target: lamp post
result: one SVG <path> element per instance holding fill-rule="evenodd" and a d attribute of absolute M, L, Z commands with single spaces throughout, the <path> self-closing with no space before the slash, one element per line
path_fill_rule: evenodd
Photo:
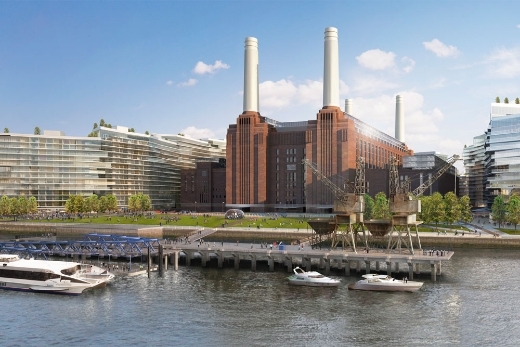
<path fill-rule="evenodd" d="M 222 202 L 222 212 L 224 212 L 224 204 L 226 203 Z"/>
<path fill-rule="evenodd" d="M 195 213 L 197 213 L 197 203 L 195 200 L 194 204 L 195 202 Z"/>

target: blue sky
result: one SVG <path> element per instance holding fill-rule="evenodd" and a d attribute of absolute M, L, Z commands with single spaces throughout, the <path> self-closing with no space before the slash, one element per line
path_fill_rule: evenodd
<path fill-rule="evenodd" d="M 138 132 L 165 133 L 184 133 L 196 138 L 224 138 L 229 124 L 233 124 L 242 111 L 244 37 L 253 36 L 259 40 L 260 110 L 262 115 L 281 121 L 313 120 L 322 105 L 323 43 L 324 29 L 330 26 L 338 28 L 342 109 L 345 97 L 354 100 L 353 115 L 390 135 L 394 135 L 395 94 L 404 95 L 407 145 L 415 151 L 435 151 L 449 155 L 462 152 L 462 148 L 488 127 L 490 104 L 497 96 L 514 100 L 520 92 L 520 1 L 419 1 L 365 1 L 57 1 L 0 1 L 0 125 L 14 133 L 32 133 L 35 127 L 63 131 L 68 135 L 86 136 L 101 118 L 110 124 L 132 127 Z"/>

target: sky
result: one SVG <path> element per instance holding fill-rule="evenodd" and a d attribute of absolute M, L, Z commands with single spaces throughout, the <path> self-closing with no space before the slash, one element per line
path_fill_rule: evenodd
<path fill-rule="evenodd" d="M 225 138 L 228 126 L 235 123 L 242 110 L 244 40 L 251 35 L 259 40 L 260 114 L 281 122 L 312 120 L 322 106 L 323 45 L 325 27 L 337 27 L 339 35 L 340 107 L 344 110 L 344 99 L 353 99 L 353 116 L 394 137 L 395 95 L 404 97 L 406 145 L 415 152 L 432 151 L 448 155 L 461 154 L 463 147 L 488 128 L 490 105 L 498 97 L 514 102 L 520 91 L 520 1 L 437 0 L 251 1 L 4 1 L 0 5 L 0 124 L 12 133 L 33 133 L 36 126 L 43 130 L 60 130 L 68 135 L 86 136 L 101 119 L 110 124 L 129 127 L 140 133 L 185 134 L 194 138 Z"/>

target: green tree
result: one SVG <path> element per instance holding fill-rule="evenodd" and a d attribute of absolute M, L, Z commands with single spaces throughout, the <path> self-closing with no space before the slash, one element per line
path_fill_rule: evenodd
<path fill-rule="evenodd" d="M 18 199 L 14 197 L 13 197 L 9 199 L 10 211 L 11 215 L 15 217 L 14 218 L 16 221 L 16 217 L 20 214 L 19 209 L 18 203 Z"/>
<path fill-rule="evenodd" d="M 391 215 L 388 201 L 385 193 L 384 192 L 380 192 L 376 194 L 374 204 L 372 211 L 372 217 L 375 219 L 390 219 Z"/>
<path fill-rule="evenodd" d="M 107 196 L 101 196 L 99 199 L 99 212 L 103 213 L 107 211 L 108 209 L 108 201 Z"/>
<path fill-rule="evenodd" d="M 65 204 L 65 208 L 66 212 L 71 213 L 79 213 L 84 212 L 84 200 L 83 196 L 77 195 L 70 195 Z"/>
<path fill-rule="evenodd" d="M 497 96 L 495 99 L 495 103 L 500 103 L 500 98 Z"/>
<path fill-rule="evenodd" d="M 520 104 L 520 99 L 517 97 L 515 100 L 515 104 Z"/>
<path fill-rule="evenodd" d="M 33 196 L 31 196 L 28 200 L 28 213 L 36 213 L 38 209 L 38 204 L 37 199 Z"/>
<path fill-rule="evenodd" d="M 503 198 L 500 194 L 499 196 L 495 197 L 492 206 L 491 211 L 492 209 L 492 217 L 494 221 L 498 223 L 500 229 L 502 222 L 503 224 L 506 220 L 506 216 L 507 208 Z"/>
<path fill-rule="evenodd" d="M 93 125 L 93 129 L 97 129 L 98 128 L 98 124 L 95 122 Z"/>
<path fill-rule="evenodd" d="M 459 201 L 458 197 L 452 192 L 447 192 L 444 197 L 444 209 L 445 207 L 444 221 L 448 224 L 452 224 L 459 221 L 461 215 Z"/>
<path fill-rule="evenodd" d="M 504 99 L 504 103 L 508 104 L 509 103 L 509 99 L 507 97 Z"/>
<path fill-rule="evenodd" d="M 464 222 L 468 223 L 472 221 L 473 218 L 471 210 L 470 198 L 466 195 L 467 196 L 462 196 L 459 200 L 460 219 Z"/>
<path fill-rule="evenodd" d="M 508 204 L 507 205 L 507 221 L 515 226 L 515 231 L 517 226 L 520 222 L 520 198 L 518 195 L 514 194 L 510 197 Z"/>
<path fill-rule="evenodd" d="M 96 194 L 92 194 L 84 200 L 84 211 L 88 213 L 89 217 L 91 213 L 92 212 L 98 212 L 99 208 L 99 200 L 97 195 Z"/>
<path fill-rule="evenodd" d="M 438 224 L 445 220 L 445 207 L 444 200 L 442 196 L 439 192 L 435 192 L 430 198 L 428 212 L 428 218 L 430 223 L 434 223 L 436 226 L 436 231 L 438 228 Z"/>
<path fill-rule="evenodd" d="M 0 200 L 0 215 L 4 217 L 11 215 L 11 210 L 10 199 L 7 197 L 9 196 L 4 195 Z"/>
<path fill-rule="evenodd" d="M 151 200 L 149 196 L 145 194 L 139 193 L 138 194 L 132 195 L 130 196 L 128 205 L 130 210 L 136 212 L 141 212 L 150 210 L 151 206 Z"/>
<path fill-rule="evenodd" d="M 365 209 L 364 214 L 363 216 L 364 220 L 368 220 L 372 219 L 372 215 L 374 204 L 374 199 L 368 194 L 364 194 L 364 199 Z"/>
<path fill-rule="evenodd" d="M 41 131 L 39 127 L 37 125 L 34 130 L 34 135 L 41 135 Z"/>
<path fill-rule="evenodd" d="M 139 200 L 137 195 L 135 194 L 129 197 L 128 203 L 128 207 L 131 211 L 135 212 L 139 211 Z"/>
<path fill-rule="evenodd" d="M 105 119 L 100 119 L 99 126 L 105 126 L 106 124 L 104 120 Z"/>
<path fill-rule="evenodd" d="M 20 215 L 24 215 L 28 214 L 29 210 L 29 204 L 28 199 L 24 196 L 20 196 L 18 199 L 18 211 Z"/>
<path fill-rule="evenodd" d="M 109 212 L 113 212 L 117 210 L 118 208 L 117 198 L 112 194 L 108 194 L 110 195 L 106 195 L 107 203 L 107 209 Z"/>
<path fill-rule="evenodd" d="M 4 133 L 9 133 L 10 132 L 8 128 L 6 128 L 8 127 L 4 128 Z"/>
<path fill-rule="evenodd" d="M 149 135 L 149 131 L 145 131 L 145 134 L 148 135 Z"/>

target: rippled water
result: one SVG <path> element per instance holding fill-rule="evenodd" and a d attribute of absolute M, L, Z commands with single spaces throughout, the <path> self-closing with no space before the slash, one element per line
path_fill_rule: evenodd
<path fill-rule="evenodd" d="M 355 276 L 349 278 L 341 277 L 343 284 L 337 288 L 292 287 L 286 284 L 286 272 L 252 272 L 246 269 L 221 269 L 181 266 L 178 271 L 168 270 L 162 279 L 155 273 L 150 277 L 119 278 L 106 289 L 88 291 L 79 297 L 0 291 L 0 346 L 95 346 L 100 345 L 123 346 L 143 345 L 194 346 L 462 346 L 516 346 L 520 344 L 519 314 L 520 292 L 520 253 L 516 251 L 484 250 L 457 250 L 451 261 L 443 264 L 443 274 L 437 283 L 431 283 L 429 273 L 422 273 L 420 280 L 426 283 L 418 293 L 388 293 L 348 291 L 347 284 L 356 280 Z"/>

